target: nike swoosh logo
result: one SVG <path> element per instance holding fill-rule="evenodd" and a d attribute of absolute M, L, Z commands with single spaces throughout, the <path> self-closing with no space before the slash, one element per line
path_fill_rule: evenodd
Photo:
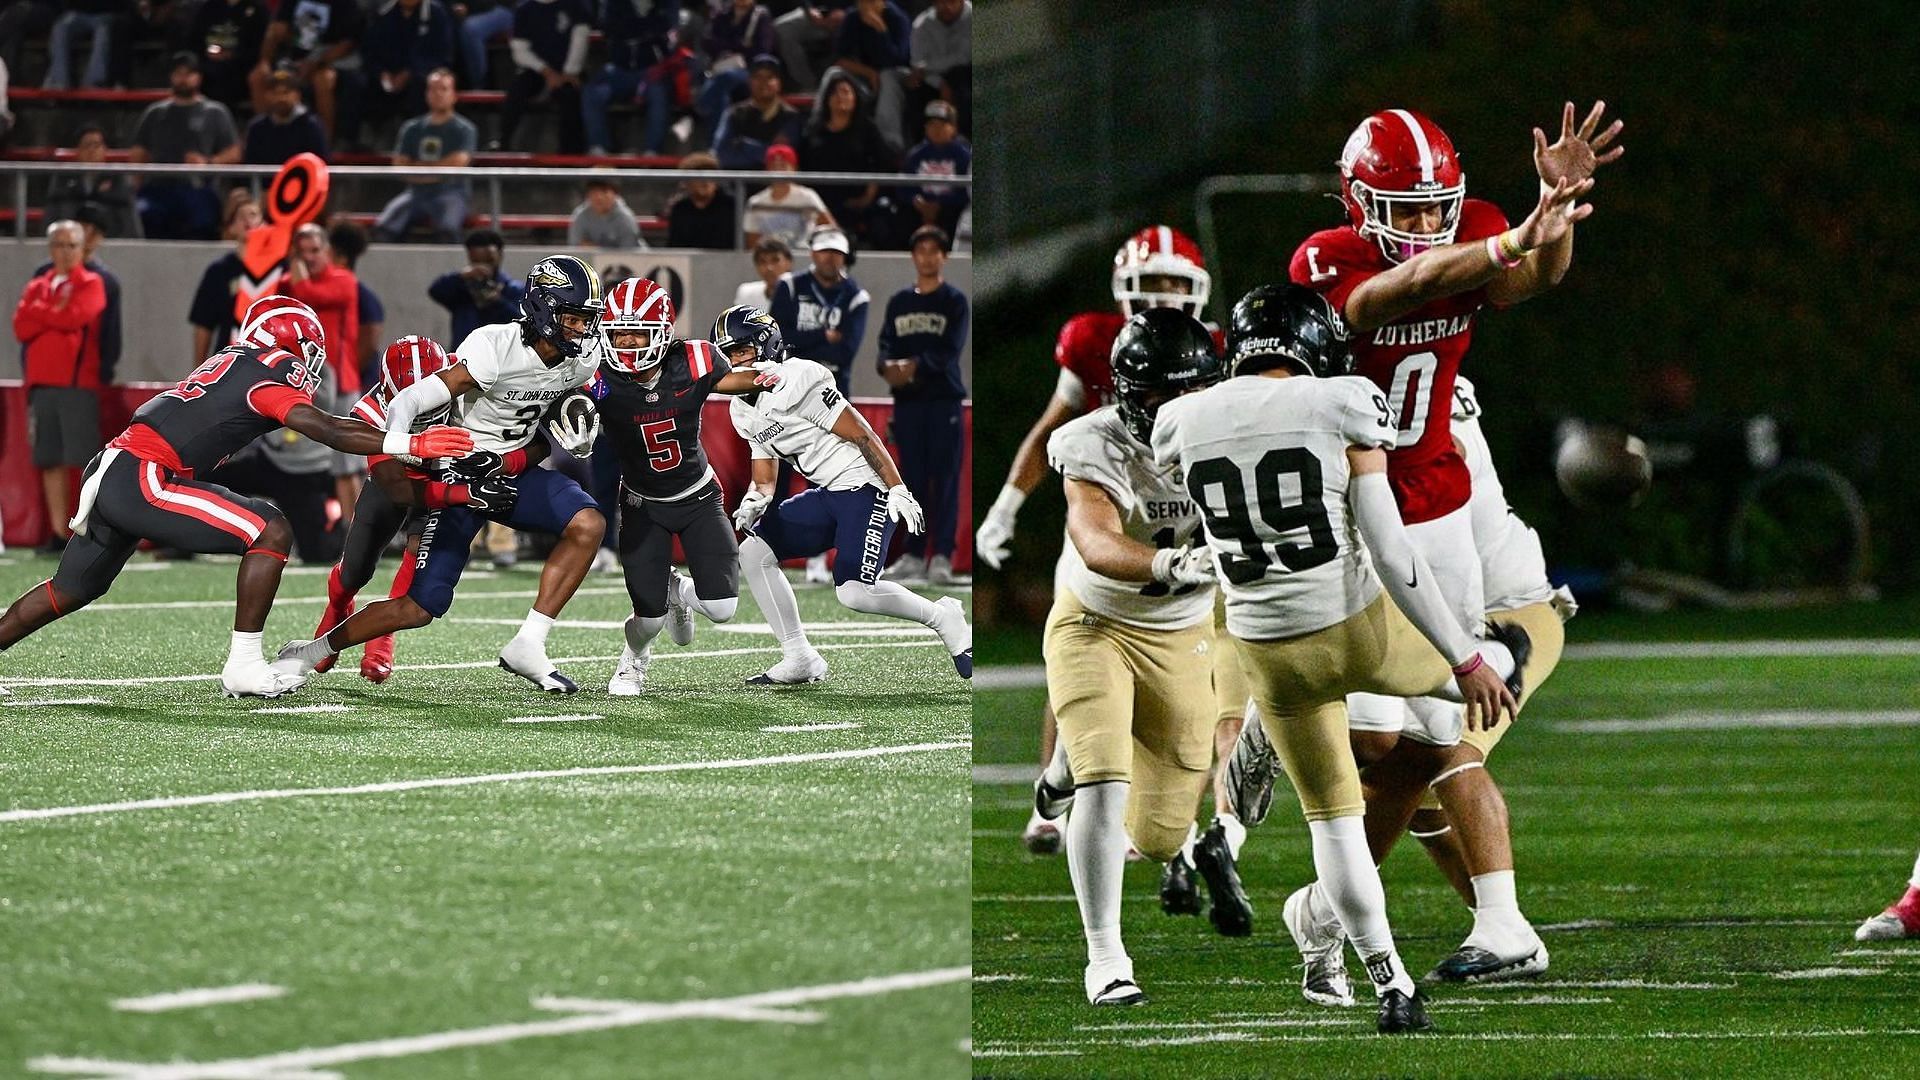
<path fill-rule="evenodd" d="M 1407 582 L 1408 588 L 1413 588 L 1417 587 L 1417 565 L 1412 572 L 1412 578 Z"/>

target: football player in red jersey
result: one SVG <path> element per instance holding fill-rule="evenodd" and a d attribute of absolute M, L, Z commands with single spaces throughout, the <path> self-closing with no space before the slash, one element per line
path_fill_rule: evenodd
<path fill-rule="evenodd" d="M 1571 263 L 1574 225 L 1593 211 L 1578 200 L 1592 189 L 1595 170 L 1621 156 L 1619 121 L 1599 132 L 1605 105 L 1598 101 L 1576 129 L 1573 103 L 1568 102 L 1559 139 L 1552 144 L 1535 128 L 1533 157 L 1540 184 L 1539 202 L 1517 228 L 1490 202 L 1466 198 L 1464 174 L 1451 140 L 1430 118 L 1405 109 L 1386 109 L 1366 118 L 1349 138 L 1339 160 L 1348 225 L 1315 233 L 1298 246 L 1291 263 L 1291 279 L 1325 294 L 1349 325 L 1357 371 L 1385 391 L 1400 420 L 1398 446 L 1388 454 L 1388 478 L 1412 542 L 1427 561 L 1450 605 L 1468 626 L 1485 621 L 1485 594 L 1469 516 L 1470 475 L 1450 428 L 1454 383 L 1482 306 L 1507 307 L 1558 285 Z M 1480 763 L 1454 759 L 1461 725 L 1460 707 L 1432 699 L 1398 700 L 1357 694 L 1348 702 L 1356 754 L 1370 762 L 1368 831 L 1378 853 L 1403 831 L 1427 783 L 1448 802 L 1448 783 Z M 1435 970 L 1438 977 L 1473 981 L 1538 973 L 1546 969 L 1545 948 L 1516 905 L 1511 865 L 1475 869 L 1476 921 L 1466 943 Z M 1467 821 L 1454 822 L 1465 847 L 1476 847 Z M 1504 822 L 1488 817 L 1485 828 L 1504 828 Z"/>
<path fill-rule="evenodd" d="M 324 331 L 310 307 L 288 297 L 269 296 L 255 302 L 244 315 L 234 344 L 215 353 L 181 383 L 140 406 L 128 427 L 87 466 L 71 541 L 53 578 L 31 588 L 0 616 L 0 651 L 104 594 L 143 539 L 192 552 L 240 554 L 234 630 L 221 681 L 227 696 L 277 696 L 299 688 L 305 678 L 275 672 L 264 659 L 260 638 L 290 550 L 291 529 L 274 505 L 195 478 L 259 436 L 283 426 L 335 449 L 354 454 L 381 453 L 384 433 L 360 421 L 332 416 L 315 407 L 311 394 L 322 382 L 326 357 Z M 411 437 L 408 449 L 422 457 L 458 456 L 472 447 L 470 435 L 448 427 L 432 427 Z"/>
<path fill-rule="evenodd" d="M 1899 900 L 1862 924 L 1855 930 L 1855 941 L 1893 940 L 1920 937 L 1920 858 L 1917 858 L 1906 891 Z"/>

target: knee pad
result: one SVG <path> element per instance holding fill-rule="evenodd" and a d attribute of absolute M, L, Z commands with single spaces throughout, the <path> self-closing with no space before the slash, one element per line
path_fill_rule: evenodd
<path fill-rule="evenodd" d="M 736 612 L 738 603 L 737 596 L 717 599 L 698 599 L 697 609 L 713 623 L 724 623 L 730 621 Z"/>
<path fill-rule="evenodd" d="M 870 612 L 872 591 L 871 586 L 857 580 L 851 580 L 835 585 L 835 593 L 838 600 L 843 606 L 856 611 Z"/>
<path fill-rule="evenodd" d="M 779 560 L 768 543 L 756 534 L 749 533 L 738 545 L 739 556 L 743 564 L 751 561 L 777 569 Z"/>
<path fill-rule="evenodd" d="M 636 652 L 643 651 L 661 633 L 666 621 L 664 617 L 650 617 L 637 614 L 624 623 L 623 630 L 627 645 Z"/>

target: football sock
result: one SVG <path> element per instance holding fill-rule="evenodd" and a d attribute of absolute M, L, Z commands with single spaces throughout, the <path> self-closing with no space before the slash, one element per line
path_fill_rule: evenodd
<path fill-rule="evenodd" d="M 852 610 L 907 620 L 931 627 L 940 610 L 932 603 L 894 582 L 882 580 L 869 585 L 858 581 L 849 581 L 836 586 L 836 595 L 842 604 Z"/>
<path fill-rule="evenodd" d="M 1537 937 L 1517 905 L 1514 871 L 1506 870 L 1475 875 L 1471 880 L 1475 896 L 1474 927 L 1465 942 L 1485 948 L 1505 958 L 1530 951 Z"/>
<path fill-rule="evenodd" d="M 1909 878 L 1909 886 L 1915 889 L 1920 889 L 1920 857 L 1917 857 L 1912 876 Z"/>
<path fill-rule="evenodd" d="M 1471 881 L 1475 897 L 1475 910 L 1486 908 L 1509 908 L 1517 910 L 1517 905 L 1514 870 L 1488 872 L 1472 877 Z"/>
<path fill-rule="evenodd" d="M 1309 822 L 1314 862 L 1320 886 L 1338 914 L 1343 928 L 1366 967 L 1378 995 L 1390 988 L 1412 995 L 1415 987 L 1394 947 L 1387 915 L 1384 890 L 1366 841 L 1363 819 L 1359 815 Z"/>
<path fill-rule="evenodd" d="M 397 598 L 408 594 L 415 572 L 416 557 L 413 551 L 410 549 L 404 552 L 397 567 L 388 598 Z"/>
<path fill-rule="evenodd" d="M 661 633 L 666 621 L 664 617 L 648 617 L 636 615 L 624 624 L 624 632 L 628 646 L 637 654 L 643 654 L 649 649 L 652 641 Z"/>
<path fill-rule="evenodd" d="M 515 636 L 532 642 L 544 649 L 548 638 L 548 634 L 554 623 L 554 619 L 535 610 L 530 610 L 520 629 Z"/>
<path fill-rule="evenodd" d="M 1043 777 L 1048 785 L 1057 789 L 1069 789 L 1073 787 L 1070 763 L 1064 742 L 1057 742 L 1054 754 L 1043 772 Z"/>
<path fill-rule="evenodd" d="M 1120 937 L 1120 907 L 1128 841 L 1124 825 L 1130 785 L 1124 781 L 1110 781 L 1080 787 L 1066 830 L 1066 848 L 1070 873 L 1080 910 L 1091 965 L 1126 960 L 1126 951 Z"/>
<path fill-rule="evenodd" d="M 262 649 L 263 632 L 247 632 L 233 631 L 231 639 L 229 659 L 243 661 L 264 660 Z"/>
<path fill-rule="evenodd" d="M 353 594 L 345 589 L 341 579 L 342 575 L 342 564 L 336 563 L 332 568 L 328 576 L 327 585 L 329 607 L 343 613 L 353 601 Z"/>
<path fill-rule="evenodd" d="M 1216 815 L 1215 819 L 1222 827 L 1232 857 L 1237 863 L 1241 849 L 1247 837 L 1247 829 L 1236 816 L 1230 813 Z"/>
<path fill-rule="evenodd" d="M 1338 913 L 1334 907 L 1324 885 L 1318 880 L 1309 885 L 1306 902 L 1308 920 L 1314 931 L 1314 938 L 1329 939 L 1345 935 Z"/>
<path fill-rule="evenodd" d="M 1199 834 L 1197 823 L 1190 823 L 1186 836 L 1180 848 L 1180 857 L 1190 866 L 1196 865 L 1194 858 L 1194 847 L 1197 842 Z"/>
<path fill-rule="evenodd" d="M 334 653 L 325 635 L 299 646 L 294 653 L 310 666 L 316 664 Z"/>
<path fill-rule="evenodd" d="M 804 632 L 792 586 L 780 569 L 777 558 L 769 545 L 757 536 L 749 536 L 740 543 L 739 551 L 742 570 L 747 578 L 750 590 L 779 642 L 785 658 L 801 657 L 812 651 Z"/>

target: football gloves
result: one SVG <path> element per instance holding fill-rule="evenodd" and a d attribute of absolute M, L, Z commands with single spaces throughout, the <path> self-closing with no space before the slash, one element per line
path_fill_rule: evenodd
<path fill-rule="evenodd" d="M 1009 545 L 1014 535 L 1016 514 L 1025 497 L 1023 493 L 1011 485 L 1006 485 L 996 499 L 976 533 L 975 551 L 986 564 L 997 571 L 1010 553 Z"/>
<path fill-rule="evenodd" d="M 1215 582 L 1215 567 L 1210 553 L 1205 547 L 1197 548 L 1190 545 L 1156 551 L 1151 570 L 1153 580 L 1172 585 L 1207 585 Z"/>
<path fill-rule="evenodd" d="M 510 513 L 517 503 L 518 488 L 503 476 L 489 476 L 470 483 L 467 489 L 467 507 L 478 512 L 498 515 Z"/>
<path fill-rule="evenodd" d="M 408 455 L 422 459 L 462 457 L 473 449 L 472 434 L 464 429 L 445 426 L 435 426 L 410 437 L 408 444 Z"/>
<path fill-rule="evenodd" d="M 903 524 L 909 532 L 917 535 L 924 531 L 924 511 L 906 486 L 902 484 L 891 487 L 887 494 L 887 512 L 890 518 Z"/>
<path fill-rule="evenodd" d="M 465 456 L 447 462 L 442 470 L 444 482 L 452 483 L 472 483 L 501 472 L 504 464 L 501 455 L 491 451 L 477 450 Z"/>
<path fill-rule="evenodd" d="M 749 532 L 768 508 L 772 502 L 770 493 L 750 488 L 742 498 L 732 516 L 732 520 L 737 530 L 742 533 Z"/>
<path fill-rule="evenodd" d="M 601 422 L 598 407 L 590 407 L 582 414 L 563 406 L 559 411 L 559 415 L 548 424 L 548 430 L 563 449 L 576 458 L 583 459 L 589 456 L 601 430 Z"/>

